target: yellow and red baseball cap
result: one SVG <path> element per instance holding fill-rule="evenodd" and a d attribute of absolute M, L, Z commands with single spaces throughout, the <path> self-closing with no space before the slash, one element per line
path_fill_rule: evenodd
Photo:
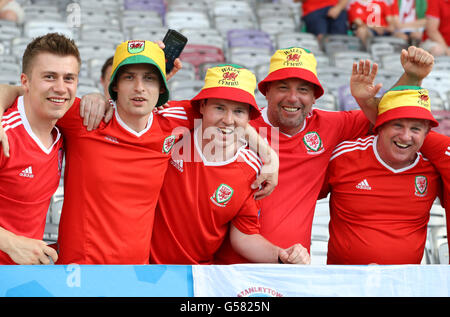
<path fill-rule="evenodd" d="M 222 64 L 209 68 L 206 73 L 204 85 L 200 92 L 193 98 L 191 100 L 192 105 L 198 110 L 199 101 L 203 99 L 214 98 L 229 100 L 250 104 L 250 118 L 251 120 L 255 119 L 261 115 L 260 109 L 257 104 L 255 99 L 256 81 L 255 75 L 249 70 L 238 65 L 232 64 Z"/>
<path fill-rule="evenodd" d="M 159 70 L 165 90 L 165 93 L 160 94 L 156 107 L 165 104 L 169 98 L 169 92 L 166 80 L 165 53 L 157 44 L 150 41 L 138 40 L 129 40 L 118 45 L 115 52 L 111 73 L 110 83 L 108 88 L 110 95 L 113 100 L 117 100 L 117 93 L 113 90 L 114 80 L 120 67 L 133 64 L 141 64 L 141 63 L 154 65 Z"/>
<path fill-rule="evenodd" d="M 428 90 L 417 86 L 398 86 L 391 89 L 384 94 L 378 106 L 378 114 L 374 128 L 376 129 L 386 122 L 396 119 L 408 118 L 429 120 L 432 127 L 435 127 L 439 125 L 438 121 L 433 116 L 431 112 L 431 104 Z"/>
<path fill-rule="evenodd" d="M 299 78 L 315 85 L 315 98 L 318 98 L 323 95 L 324 90 L 318 79 L 316 70 L 317 62 L 313 54 L 309 50 L 299 47 L 289 47 L 291 48 L 278 49 L 271 58 L 268 76 L 258 84 L 258 88 L 263 95 L 266 95 L 267 87 L 267 83 L 290 78 Z"/>

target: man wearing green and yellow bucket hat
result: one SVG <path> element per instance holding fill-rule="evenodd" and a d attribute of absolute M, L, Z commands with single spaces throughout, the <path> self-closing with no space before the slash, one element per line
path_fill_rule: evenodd
<path fill-rule="evenodd" d="M 261 118 L 253 121 L 252 124 L 257 130 L 266 129 L 268 142 L 278 147 L 280 163 L 278 184 L 272 194 L 261 201 L 260 223 L 262 235 L 274 244 L 285 247 L 297 242 L 310 249 L 312 223 L 317 200 L 329 160 L 336 145 L 343 141 L 365 135 L 369 130 L 370 124 L 366 116 L 373 120 L 376 116 L 377 99 L 373 97 L 381 89 L 381 84 L 374 84 L 377 68 L 375 63 L 371 69 L 370 61 L 361 61 L 353 66 L 352 76 L 350 80 L 353 96 L 359 101 L 363 111 L 325 111 L 313 108 L 316 99 L 323 95 L 324 90 L 317 75 L 315 56 L 309 51 L 299 46 L 277 50 L 272 56 L 268 74 L 258 85 L 260 92 L 265 95 L 268 103 L 267 107 L 263 109 Z M 433 62 L 425 51 L 417 48 L 410 48 L 401 53 L 401 58 L 405 71 L 397 84 L 418 84 L 428 74 L 417 67 L 426 62 L 425 70 L 431 71 Z"/>
<path fill-rule="evenodd" d="M 254 191 L 250 187 L 261 170 L 262 164 L 260 159 L 241 138 L 250 119 L 257 119 L 261 114 L 255 100 L 256 79 L 253 73 L 246 69 L 234 64 L 225 64 L 209 68 L 206 73 L 204 87 L 191 101 L 169 102 L 173 106 L 191 102 L 193 108 L 201 118 L 193 131 L 184 134 L 182 140 L 175 145 L 156 209 L 154 226 L 158 229 L 153 232 L 151 244 L 150 263 L 163 264 L 213 264 L 214 255 L 225 241 L 225 247 L 234 248 L 251 262 L 283 263 L 309 263 L 309 256 L 305 248 L 297 244 L 284 249 L 278 247 L 270 243 L 259 234 L 258 207 L 253 197 Z"/>
<path fill-rule="evenodd" d="M 431 127 L 439 125 L 431 113 L 430 98 L 426 89 L 410 86 L 399 86 L 390 90 L 382 97 L 378 109 L 378 115 L 375 125 L 376 135 L 344 142 L 337 146 L 330 160 L 325 184 L 326 190 L 330 192 L 330 236 L 328 246 L 327 264 L 421 264 L 427 233 L 427 226 L 431 208 L 441 189 L 440 176 L 434 167 L 419 151 Z"/>
<path fill-rule="evenodd" d="M 164 52 L 157 44 L 147 41 L 126 41 L 117 46 L 114 57 L 109 91 L 112 98 L 114 111 L 112 118 L 108 123 L 101 122 L 98 129 L 89 132 L 83 125 L 83 120 L 80 116 L 80 105 L 74 105 L 63 119 L 57 124 L 62 128 L 66 145 L 66 171 L 64 179 L 64 201 L 59 228 L 58 243 L 60 257 L 58 263 L 101 264 L 147 264 L 153 225 L 154 210 L 170 156 L 169 152 L 176 138 L 171 132 L 174 127 L 180 125 L 189 126 L 186 118 L 173 118 L 169 121 L 164 117 L 153 113 L 154 107 L 165 103 L 169 96 L 166 81 Z"/>

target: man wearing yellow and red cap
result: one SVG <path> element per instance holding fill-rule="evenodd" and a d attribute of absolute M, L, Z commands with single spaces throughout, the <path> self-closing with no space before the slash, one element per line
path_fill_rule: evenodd
<path fill-rule="evenodd" d="M 421 264 L 427 233 L 427 226 L 432 205 L 441 190 L 441 183 L 439 175 L 433 166 L 419 151 L 431 127 L 439 125 L 431 113 L 430 99 L 427 90 L 419 87 L 399 86 L 388 91 L 381 100 L 378 109 L 378 115 L 375 125 L 376 135 L 344 142 L 337 146 L 330 160 L 325 185 L 326 191 L 330 191 L 330 237 L 328 247 L 328 264 Z"/>
<path fill-rule="evenodd" d="M 101 264 L 147 264 L 156 203 L 170 156 L 169 152 L 176 138 L 171 132 L 174 127 L 180 125 L 187 125 L 186 113 L 170 119 L 153 113 L 154 107 L 165 103 L 169 96 L 166 81 L 164 52 L 158 45 L 149 41 L 127 41 L 118 45 L 114 57 L 109 92 L 114 102 L 114 112 L 111 120 L 107 123 L 101 122 L 99 128 L 93 131 L 88 131 L 80 115 L 79 99 L 58 123 L 63 132 L 66 142 L 66 164 L 64 180 L 64 201 L 59 228 L 58 243 L 60 257 L 58 263 Z"/>
<path fill-rule="evenodd" d="M 204 88 L 190 101 L 169 102 L 173 106 L 191 103 L 201 118 L 193 131 L 185 133 L 182 140 L 174 146 L 174 151 L 167 170 L 156 210 L 154 225 L 156 229 L 153 233 L 151 244 L 150 263 L 163 264 L 213 264 L 214 255 L 224 241 L 251 262 L 277 263 L 278 260 L 287 263 L 309 263 L 309 256 L 305 248 L 297 244 L 284 250 L 270 243 L 259 234 L 258 207 L 253 197 L 254 191 L 250 187 L 261 170 L 262 163 L 260 159 L 241 138 L 249 119 L 257 119 L 260 115 L 260 110 L 255 101 L 256 77 L 248 70 L 232 63 L 209 68 L 206 74 Z"/>

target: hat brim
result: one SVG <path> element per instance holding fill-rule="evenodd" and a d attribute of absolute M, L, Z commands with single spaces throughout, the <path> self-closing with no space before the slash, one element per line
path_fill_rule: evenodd
<path fill-rule="evenodd" d="M 113 91 L 113 87 L 116 76 L 120 68 L 126 65 L 139 64 L 149 64 L 155 66 L 159 72 L 161 76 L 160 77 L 164 86 L 165 92 L 160 95 L 157 102 L 156 107 L 160 106 L 166 103 L 169 99 L 169 92 L 168 87 L 165 76 L 163 72 L 160 68 L 158 64 L 152 59 L 142 55 L 133 55 L 135 56 L 130 56 L 121 62 L 117 67 L 114 72 L 111 76 L 110 82 L 108 90 L 111 97 L 115 102 L 117 99 L 117 92 Z"/>
<path fill-rule="evenodd" d="M 263 80 L 258 84 L 258 88 L 261 93 L 265 96 L 267 91 L 267 83 L 271 82 L 291 78 L 298 78 L 306 81 L 311 83 L 315 85 L 315 92 L 314 94 L 316 99 L 320 97 L 324 94 L 324 90 L 317 77 L 314 73 L 308 70 L 300 68 L 294 67 L 289 67 L 287 68 L 283 68 L 272 72 Z"/>
<path fill-rule="evenodd" d="M 215 87 L 203 89 L 193 98 L 191 100 L 193 107 L 196 111 L 199 111 L 199 101 L 203 99 L 208 99 L 213 98 L 222 99 L 245 103 L 251 105 L 250 112 L 250 120 L 257 119 L 261 114 L 260 110 L 255 100 L 254 96 L 247 92 L 243 90 L 238 88 L 226 87 Z"/>
<path fill-rule="evenodd" d="M 402 107 L 399 107 L 385 112 L 377 117 L 374 129 L 377 130 L 380 126 L 389 121 L 397 119 L 401 119 L 405 118 L 412 119 L 420 119 L 429 120 L 431 127 L 437 127 L 439 124 L 437 120 L 432 116 L 431 112 L 426 109 L 415 106 L 406 106 Z"/>

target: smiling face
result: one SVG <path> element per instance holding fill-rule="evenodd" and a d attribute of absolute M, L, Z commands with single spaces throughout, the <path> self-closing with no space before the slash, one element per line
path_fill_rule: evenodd
<path fill-rule="evenodd" d="M 249 120 L 249 113 L 250 115 L 249 105 L 242 103 L 229 100 L 211 98 L 201 102 L 199 111 L 202 115 L 202 132 L 203 138 L 202 142 L 204 147 L 209 143 L 216 147 L 223 149 L 231 146 L 235 146 Z"/>
<path fill-rule="evenodd" d="M 281 132 L 291 135 L 293 135 L 300 130 L 306 117 L 311 111 L 315 101 L 314 92 L 314 85 L 304 80 L 296 78 L 290 78 L 282 80 L 276 81 L 269 83 L 266 94 L 266 98 L 268 102 L 268 111 L 267 109 L 268 118 L 272 125 L 279 128 Z"/>
<path fill-rule="evenodd" d="M 377 150 L 382 160 L 393 168 L 398 169 L 406 167 L 413 163 L 416 158 L 417 153 L 421 147 L 429 130 L 429 121 L 420 119 L 396 119 L 387 122 L 378 129 L 378 133 Z"/>
<path fill-rule="evenodd" d="M 76 57 L 70 55 L 66 56 L 61 56 L 45 52 L 35 56 L 29 70 L 21 75 L 21 83 L 25 90 L 25 94 L 24 99 L 26 108 L 32 110 L 30 114 L 30 119 L 55 121 L 63 116 L 73 103 L 75 99 L 78 80 L 79 64 Z"/>

